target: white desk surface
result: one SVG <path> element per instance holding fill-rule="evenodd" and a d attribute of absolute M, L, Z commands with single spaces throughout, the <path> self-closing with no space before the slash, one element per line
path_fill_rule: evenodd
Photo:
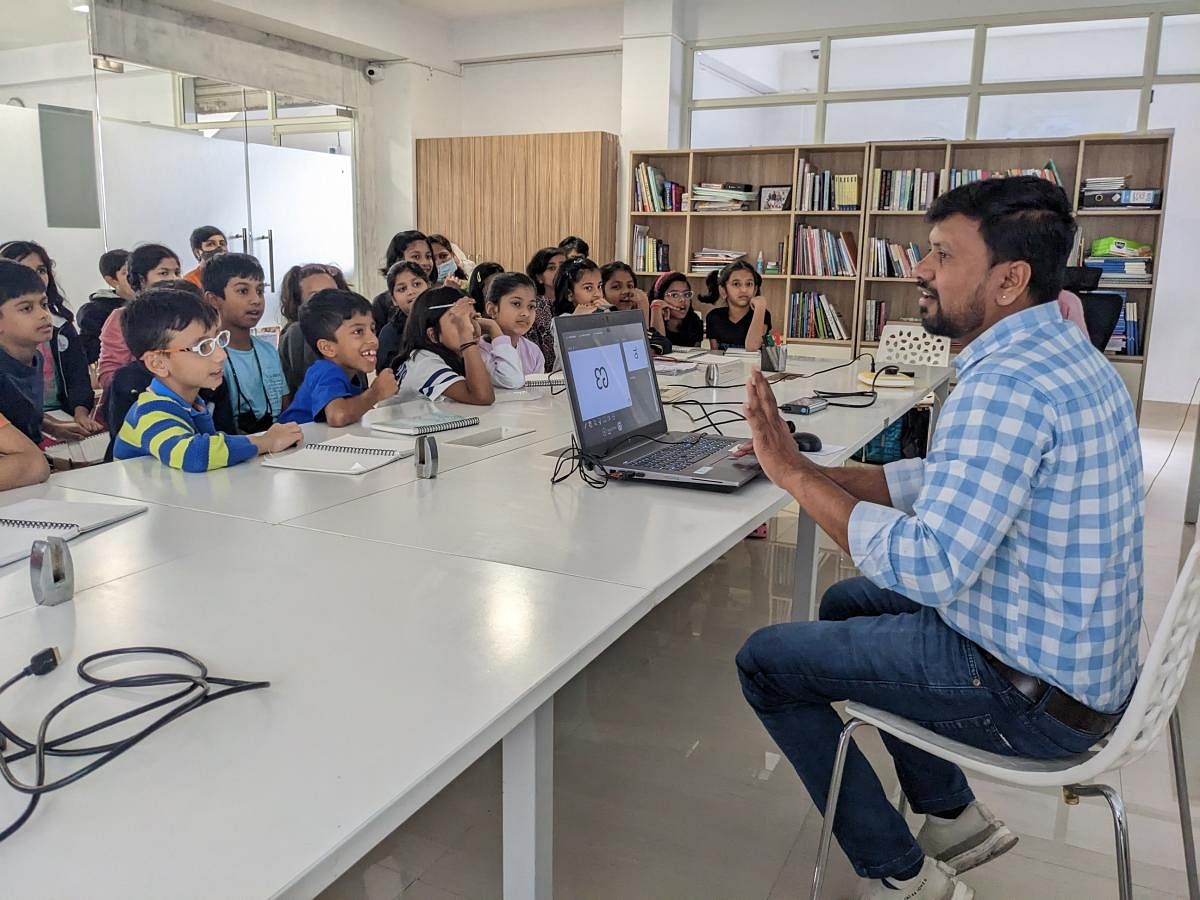
<path fill-rule="evenodd" d="M 183 509 L 146 503 L 147 511 L 123 521 L 79 536 L 68 542 L 74 566 L 76 592 L 188 555 L 199 554 L 212 560 L 224 545 L 252 544 L 266 527 L 255 523 Z M 35 605 L 30 584 L 28 559 L 0 567 L 0 618 Z M 50 483 L 0 493 L 0 506 L 34 498 L 82 502 L 99 502 L 123 505 L 136 502 L 118 497 L 99 497 L 94 494 L 62 488 Z"/>
<path fill-rule="evenodd" d="M 69 471 L 52 476 L 52 483 L 69 488 L 272 523 L 277 523 L 416 480 L 411 457 L 358 476 L 327 474 L 263 467 L 261 457 L 235 466 L 204 473 L 187 473 L 165 466 L 153 458 L 147 457 Z M 487 409 L 452 403 L 437 404 L 440 410 L 480 416 L 481 425 L 439 434 L 440 466 L 444 472 L 570 430 L 570 415 L 564 400 L 546 398 L 497 404 Z M 303 426 L 309 444 L 342 434 L 369 435 L 372 439 L 393 441 L 399 446 L 412 448 L 414 438 L 374 431 L 362 424 L 339 429 L 316 423 Z M 480 448 L 458 446 L 449 442 L 491 428 L 518 425 L 535 430 L 531 433 Z M 373 411 L 370 415 L 400 415 L 405 411 L 427 410 L 429 406 L 425 401 Z"/>
<path fill-rule="evenodd" d="M 218 565 L 196 554 L 89 590 L 73 604 L 14 613 L 0 627 L 0 672 L 13 674 L 42 646 L 59 645 L 65 665 L 45 678 L 25 680 L 4 698 L 4 722 L 26 736 L 53 703 L 83 686 L 73 665 L 90 652 L 124 646 L 161 645 L 187 650 L 206 662 L 212 675 L 273 681 L 269 689 L 230 697 L 188 714 L 110 765 L 45 799 L 30 821 L 0 848 L 3 895 L 15 898 L 221 898 L 312 897 L 548 698 L 645 613 L 641 592 L 608 584 L 465 559 L 445 565 L 446 557 L 299 529 L 266 528 L 253 542 L 231 542 Z M 81 705 L 88 720 L 129 707 L 130 698 L 106 696 Z M 0 790 L 0 818 L 7 822 L 23 807 L 21 794 Z"/>

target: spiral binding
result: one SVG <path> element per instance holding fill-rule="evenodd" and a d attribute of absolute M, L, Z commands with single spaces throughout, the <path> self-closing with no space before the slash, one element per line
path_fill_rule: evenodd
<path fill-rule="evenodd" d="M 309 446 L 313 449 L 319 449 L 329 451 L 349 453 L 359 455 L 382 456 L 390 457 L 399 455 L 398 451 L 380 448 L 368 448 L 340 445 L 336 445 L 328 443 L 317 443 Z"/>
<path fill-rule="evenodd" d="M 13 519 L 0 518 L 0 527 L 25 528 L 43 530 L 61 530 L 65 531 L 74 529 L 78 530 L 79 526 L 74 523 L 46 521 Z"/>

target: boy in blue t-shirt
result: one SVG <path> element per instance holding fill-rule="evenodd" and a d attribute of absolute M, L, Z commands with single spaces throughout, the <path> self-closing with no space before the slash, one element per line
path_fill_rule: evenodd
<path fill-rule="evenodd" d="M 286 383 L 278 351 L 267 341 L 251 335 L 265 311 L 264 274 L 258 259 L 243 253 L 226 253 L 211 258 L 204 264 L 201 276 L 207 301 L 220 312 L 221 327 L 230 333 L 225 370 L 225 379 L 239 430 L 246 434 L 260 433 L 270 427 L 283 412 Z"/>
<path fill-rule="evenodd" d="M 375 371 L 379 343 L 376 335 L 371 305 L 364 297 L 353 292 L 328 288 L 315 294 L 301 307 L 299 325 L 306 340 L 320 358 L 310 366 L 290 405 L 279 418 L 280 422 L 303 423 L 322 420 L 335 428 L 353 424 L 379 402 L 397 394 L 397 381 L 391 369 L 385 368 L 378 373 L 369 388 L 364 388 L 368 374 Z"/>

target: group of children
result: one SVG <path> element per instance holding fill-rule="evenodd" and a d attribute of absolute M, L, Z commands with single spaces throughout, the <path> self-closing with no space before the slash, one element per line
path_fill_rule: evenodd
<path fill-rule="evenodd" d="M 94 294 L 75 319 L 55 281 L 52 261 L 42 246 L 21 240 L 0 246 L 0 490 L 45 477 L 44 467 L 20 461 L 49 442 L 78 440 L 109 428 L 111 459 L 151 456 L 172 467 L 203 472 L 301 443 L 301 424 L 316 421 L 339 427 L 354 423 L 383 399 L 448 399 L 477 406 L 494 403 L 496 388 L 520 389 L 528 375 L 557 370 L 554 318 L 617 309 L 641 311 L 652 348 L 668 354 L 674 346 L 699 346 L 707 336 L 713 349 L 758 348 L 772 326 L 754 266 L 741 260 L 710 276 L 702 302 L 725 301 L 700 321 L 688 275 L 666 272 L 644 293 L 629 266 L 617 260 L 601 267 L 590 259 L 588 243 L 574 236 L 534 254 L 523 274 L 486 261 L 466 271 L 450 239 L 413 230 L 396 233 L 386 249 L 386 289 L 371 301 L 350 290 L 338 267 L 316 263 L 291 267 L 281 283 L 280 306 L 283 323 L 276 345 L 253 333 L 265 311 L 263 268 L 253 256 L 231 252 L 219 228 L 204 226 L 193 231 L 190 244 L 197 265 L 183 276 L 179 257 L 161 243 L 107 252 L 100 259 L 100 273 L 109 289 Z M 90 365 L 102 394 L 97 404 Z"/>

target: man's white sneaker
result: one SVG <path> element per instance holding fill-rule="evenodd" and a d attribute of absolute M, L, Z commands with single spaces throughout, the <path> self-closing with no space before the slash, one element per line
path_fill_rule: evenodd
<path fill-rule="evenodd" d="M 863 900 L 973 900 L 974 890 L 957 879 L 952 871 L 943 864 L 927 856 L 919 875 L 905 881 L 897 881 L 888 879 L 871 881 Z"/>
<path fill-rule="evenodd" d="M 975 800 L 956 819 L 948 820 L 929 815 L 917 836 L 918 843 L 928 856 L 946 864 L 959 875 L 1003 854 L 1017 844 L 1019 838 L 984 805 Z"/>

